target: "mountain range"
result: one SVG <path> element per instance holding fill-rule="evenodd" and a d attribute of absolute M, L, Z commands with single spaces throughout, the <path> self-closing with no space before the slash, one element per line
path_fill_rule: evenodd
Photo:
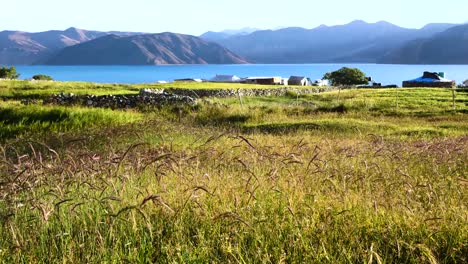
<path fill-rule="evenodd" d="M 218 44 L 204 40 L 194 36 L 170 33 L 152 34 L 113 31 L 109 32 L 90 31 L 74 28 L 61 31 L 56 30 L 36 33 L 30 33 L 18 31 L 6 31 L 0 32 L 0 64 L 7 65 L 24 65 L 35 64 L 58 65 L 139 65 L 162 64 L 229 64 L 246 63 L 246 60 L 234 54 Z"/>
<path fill-rule="evenodd" d="M 416 39 L 405 44 L 399 48 L 391 51 L 381 58 L 378 62 L 381 63 L 416 64 L 446 64 L 448 61 L 451 64 L 468 64 L 468 24 L 456 26 L 427 38 Z"/>
<path fill-rule="evenodd" d="M 201 38 L 211 41 L 221 41 L 221 40 L 230 38 L 234 36 L 243 36 L 248 35 L 256 31 L 259 31 L 259 29 L 255 28 L 246 27 L 241 29 L 235 30 L 224 30 L 220 32 L 216 32 L 210 31 L 204 33 L 204 34 L 200 35 Z"/>
<path fill-rule="evenodd" d="M 42 63 L 51 56 L 60 50 L 68 46 L 76 45 L 105 35 L 107 33 L 95 31 L 88 31 L 75 28 L 70 28 L 64 31 L 55 30 L 36 33 L 30 33 L 18 31 L 4 31 L 0 32 L 0 64 L 25 64 Z"/>
<path fill-rule="evenodd" d="M 449 24 L 429 24 L 420 29 L 408 29 L 383 21 L 372 23 L 357 20 L 345 25 L 333 26 L 322 25 L 312 29 L 293 27 L 276 30 L 260 30 L 249 28 L 238 30 L 227 30 L 220 32 L 207 32 L 198 37 L 189 35 L 169 33 L 152 34 L 128 32 L 110 32 L 90 31 L 74 28 L 61 31 L 50 31 L 35 33 L 15 31 L 0 31 L 0 64 L 8 65 L 31 64 L 75 65 L 103 65 L 118 64 L 137 65 L 160 64 L 217 64 L 256 63 L 381 63 L 408 64 L 468 64 L 468 24 L 461 25 Z"/>
<path fill-rule="evenodd" d="M 157 34 L 145 34 L 129 36 L 120 36 L 112 34 L 83 43 L 65 48 L 56 55 L 46 61 L 46 64 L 53 65 L 145 65 L 168 64 L 238 64 L 247 63 L 247 61 L 223 47 L 215 43 L 206 41 L 200 38 L 188 35 L 169 33 Z"/>
<path fill-rule="evenodd" d="M 322 63 L 345 62 L 375 63 L 381 61 L 386 54 L 402 46 L 412 40 L 428 38 L 457 25 L 449 24 L 430 24 L 420 29 L 409 29 L 400 27 L 384 21 L 372 23 L 357 20 L 345 25 L 333 26 L 322 25 L 314 29 L 294 28 L 286 28 L 278 30 L 269 30 L 257 31 L 247 35 L 234 35 L 227 38 L 215 39 L 211 33 L 210 39 L 215 41 L 242 56 L 255 63 Z"/>

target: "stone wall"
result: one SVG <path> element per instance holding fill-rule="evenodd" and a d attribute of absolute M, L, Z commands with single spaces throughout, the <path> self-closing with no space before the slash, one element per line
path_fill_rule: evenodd
<path fill-rule="evenodd" d="M 106 95 L 102 96 L 90 95 L 78 95 L 61 93 L 52 96 L 44 101 L 44 104 L 69 105 L 79 105 L 91 107 L 100 107 L 117 109 L 122 108 L 134 108 L 140 106 L 154 106 L 172 104 L 183 104 L 194 105 L 197 98 L 217 97 L 221 98 L 241 96 L 283 96 L 289 93 L 294 93 L 299 95 L 304 94 L 311 94 L 334 90 L 336 88 L 309 88 L 301 89 L 284 87 L 282 88 L 260 89 L 196 89 L 196 90 L 172 88 L 164 90 L 142 89 L 138 95 Z"/>
<path fill-rule="evenodd" d="M 188 96 L 197 98 L 210 97 L 215 97 L 222 98 L 239 96 L 239 94 L 242 96 L 283 96 L 290 92 L 298 94 L 312 94 L 331 91 L 337 89 L 334 87 L 320 88 L 316 87 L 312 88 L 301 88 L 282 87 L 280 88 L 256 89 L 243 88 L 241 89 L 194 89 L 194 90 L 175 88 L 170 88 L 165 90 L 166 92 L 178 95 L 184 96 Z"/>
<path fill-rule="evenodd" d="M 118 109 L 125 108 L 134 108 L 140 106 L 155 106 L 171 104 L 186 104 L 191 105 L 195 104 L 195 100 L 192 97 L 176 95 L 163 92 L 147 91 L 146 92 L 142 90 L 139 95 L 106 95 L 102 96 L 90 95 L 81 95 L 67 94 L 63 93 L 54 95 L 44 101 L 44 104 L 69 105 L 78 105 L 92 107 L 98 107 Z"/>

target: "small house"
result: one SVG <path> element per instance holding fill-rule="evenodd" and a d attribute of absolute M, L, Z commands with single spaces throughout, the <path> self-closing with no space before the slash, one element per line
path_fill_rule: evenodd
<path fill-rule="evenodd" d="M 450 88 L 456 85 L 456 82 L 452 80 L 445 79 L 443 73 L 429 72 L 428 73 L 427 71 L 423 73 L 423 76 L 412 80 L 404 81 L 403 83 L 403 87 L 431 87 Z"/>
<path fill-rule="evenodd" d="M 288 85 L 306 86 L 312 85 L 310 79 L 302 76 L 291 76 L 288 81 Z"/>
<path fill-rule="evenodd" d="M 210 82 L 231 83 L 237 83 L 241 82 L 242 79 L 235 75 L 217 75 L 211 79 Z"/>
<path fill-rule="evenodd" d="M 282 83 L 282 78 L 280 77 L 249 77 L 245 79 L 245 83 L 250 84 L 271 85 L 281 85 Z"/>
<path fill-rule="evenodd" d="M 462 86 L 464 87 L 468 87 L 468 80 L 466 80 L 464 81 Z"/>
<path fill-rule="evenodd" d="M 314 81 L 313 84 L 315 86 L 329 86 L 329 82 L 330 84 L 329 80 L 323 79 L 318 79 Z"/>

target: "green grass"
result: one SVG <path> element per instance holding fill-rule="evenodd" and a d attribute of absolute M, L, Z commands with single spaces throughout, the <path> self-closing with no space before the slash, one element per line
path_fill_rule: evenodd
<path fill-rule="evenodd" d="M 449 263 L 466 261 L 468 231 L 466 219 L 466 198 L 467 138 L 410 142 L 386 142 L 372 136 L 362 140 L 324 139 L 307 135 L 284 137 L 256 135 L 246 140 L 229 135 L 213 140 L 199 133 L 202 140 L 179 151 L 170 150 L 170 141 L 155 146 L 139 145 L 109 153 L 91 153 L 75 145 L 49 156 L 46 150 L 41 164 L 32 157 L 22 157 L 20 168 L 23 174 L 4 178 L 2 213 L 6 224 L 1 226 L 0 257 L 7 262 L 206 262 L 365 262 L 372 258 L 387 262 Z M 22 187 L 13 182 L 30 183 Z M 39 170 L 43 165 L 47 170 Z"/>
<path fill-rule="evenodd" d="M 456 111 L 452 110 L 451 91 L 447 89 L 399 89 L 398 109 L 395 102 L 396 89 L 382 90 L 363 89 L 301 96 L 243 98 L 242 106 L 237 98 L 211 99 L 194 107 L 168 107 L 129 111 L 72 107 L 22 105 L 15 101 L 0 103 L 1 132 L 8 126 L 19 130 L 2 135 L 0 147 L 0 263 L 125 263 L 194 263 L 468 263 L 468 136 L 467 93 L 457 91 Z"/>
<path fill-rule="evenodd" d="M 43 99 L 48 97 L 51 95 L 61 93 L 72 93 L 80 95 L 87 94 L 102 95 L 115 94 L 113 95 L 122 94 L 136 94 L 139 92 L 139 88 L 134 87 L 130 85 L 112 84 L 103 84 L 79 82 L 66 82 L 44 81 L 30 81 L 8 80 L 0 80 L 0 98 L 11 99 Z"/>
<path fill-rule="evenodd" d="M 452 106 L 451 89 L 399 89 L 361 90 L 348 90 L 310 95 L 277 97 L 243 97 L 242 105 L 237 98 L 217 99 L 212 99 L 213 105 L 205 107 L 201 111 L 191 114 L 196 123 L 207 124 L 223 127 L 234 127 L 246 133 L 263 133 L 286 134 L 295 133 L 334 134 L 346 137 L 356 135 L 379 134 L 391 137 L 429 137 L 460 136 L 468 134 L 468 123 L 466 102 L 468 98 L 466 93 L 458 92 L 456 98 L 455 111 Z M 404 100 L 400 98 L 397 105 L 394 97 L 390 97 L 397 92 Z"/>
<path fill-rule="evenodd" d="M 102 95 L 106 95 L 111 94 L 115 95 L 124 94 L 137 94 L 141 88 L 162 89 L 189 89 L 193 90 L 206 89 L 259 89 L 280 88 L 285 86 L 271 85 L 234 84 L 224 83 L 199 83 L 179 82 L 164 84 L 105 84 L 81 82 L 38 81 L 8 80 L 0 80 L 0 98 L 21 100 L 19 99 L 44 99 L 51 95 L 61 93 L 71 93 L 81 95 L 85 94 Z M 296 88 L 307 88 L 302 86 L 289 86 Z"/>
<path fill-rule="evenodd" d="M 265 89 L 280 88 L 287 87 L 282 85 L 262 85 L 252 84 L 230 83 L 217 83 L 205 82 L 201 83 L 189 82 L 172 82 L 174 83 L 160 84 L 153 84 L 137 85 L 134 87 L 146 87 L 158 89 L 166 89 L 170 88 L 179 89 L 189 89 L 193 90 L 204 89 L 212 90 L 235 89 Z M 289 87 L 297 88 L 301 89 L 310 88 L 312 87 L 296 86 L 286 86 Z"/>
<path fill-rule="evenodd" d="M 37 105 L 22 105 L 17 102 L 12 102 L 4 103 L 0 102 L 0 140 L 28 134 L 56 133 L 60 132 L 85 130 L 89 128 L 109 126 L 135 122 L 142 119 L 142 114 L 128 111 L 115 111 L 104 109 L 94 109 L 75 107 L 39 106 Z"/>

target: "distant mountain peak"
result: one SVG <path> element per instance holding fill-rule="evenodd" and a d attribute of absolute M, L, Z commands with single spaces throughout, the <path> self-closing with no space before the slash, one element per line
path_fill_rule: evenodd
<path fill-rule="evenodd" d="M 248 63 L 242 58 L 216 43 L 209 42 L 194 36 L 167 32 L 155 34 L 146 34 L 126 36 L 120 36 L 113 34 L 102 37 L 64 49 L 55 56 L 48 60 L 47 64 L 54 65 L 143 65 L 166 64 L 231 64 Z"/>
<path fill-rule="evenodd" d="M 429 23 L 422 27 L 421 30 L 425 30 L 442 29 L 447 29 L 451 27 L 454 27 L 460 24 L 444 23 Z"/>
<path fill-rule="evenodd" d="M 221 31 L 220 33 L 224 33 L 229 35 L 244 34 L 249 34 L 256 31 L 261 30 L 257 28 L 247 27 L 243 27 L 245 28 L 237 29 L 230 29 Z"/>
<path fill-rule="evenodd" d="M 88 41 L 107 34 L 105 32 L 87 31 L 72 27 L 65 30 L 51 30 L 43 32 L 34 32 L 34 33 L 15 31 L 5 32 L 0 35 L 0 64 L 24 65 L 33 64 L 38 64 L 42 63 L 55 53 L 66 47 Z"/>
<path fill-rule="evenodd" d="M 450 27 L 450 24 L 446 25 L 442 24 L 434 24 L 424 28 L 433 28 L 442 29 L 445 27 L 449 27 L 449 28 L 441 32 L 433 34 L 424 38 L 415 39 L 398 48 L 393 50 L 385 55 L 379 62 L 384 63 L 411 64 L 468 64 L 468 25 L 461 25 Z"/>
<path fill-rule="evenodd" d="M 244 28 L 234 30 L 232 29 L 225 30 L 218 32 L 212 31 L 208 31 L 199 36 L 202 38 L 205 39 L 212 41 L 217 41 L 231 37 L 238 36 L 243 36 L 259 31 L 260 29 L 248 27 L 244 27 Z"/>
<path fill-rule="evenodd" d="M 74 32 L 80 30 L 78 28 L 74 27 L 70 27 L 66 29 L 65 32 Z"/>
<path fill-rule="evenodd" d="M 358 25 L 369 24 L 365 21 L 363 20 L 354 20 L 349 23 L 346 25 Z"/>
<path fill-rule="evenodd" d="M 377 22 L 374 24 L 384 25 L 393 26 L 397 26 L 394 24 L 384 20 L 381 20 Z"/>

